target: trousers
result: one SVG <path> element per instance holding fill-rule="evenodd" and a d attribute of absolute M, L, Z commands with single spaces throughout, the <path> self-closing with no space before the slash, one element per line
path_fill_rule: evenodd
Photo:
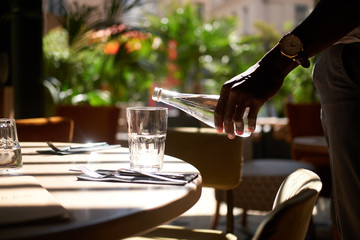
<path fill-rule="evenodd" d="M 324 130 L 325 136 L 328 142 L 330 158 L 330 163 L 332 178 L 333 202 L 335 210 L 336 220 L 340 236 L 343 240 L 358 239 L 360 235 L 360 43 L 352 43 L 350 44 L 337 44 L 327 49 L 318 57 L 313 70 L 313 78 L 314 84 L 320 96 L 321 107 L 322 111 L 322 123 Z"/>

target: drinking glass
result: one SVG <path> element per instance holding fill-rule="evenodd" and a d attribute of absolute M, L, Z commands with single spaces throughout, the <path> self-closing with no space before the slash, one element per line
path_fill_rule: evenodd
<path fill-rule="evenodd" d="M 130 168 L 140 171 L 155 172 L 162 169 L 164 156 L 166 135 L 167 129 L 168 109 L 161 107 L 130 107 L 126 109 L 128 132 L 128 137 L 130 157 Z"/>
<path fill-rule="evenodd" d="M 0 118 L 0 173 L 6 173 L 18 169 L 22 167 L 22 158 L 20 146 L 18 140 L 15 120 L 7 118 Z"/>

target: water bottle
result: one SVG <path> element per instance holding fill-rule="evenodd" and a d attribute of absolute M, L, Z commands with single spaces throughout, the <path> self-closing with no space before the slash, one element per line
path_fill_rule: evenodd
<path fill-rule="evenodd" d="M 180 93 L 159 88 L 155 88 L 152 97 L 153 100 L 157 102 L 161 102 L 172 106 L 185 112 L 195 118 L 203 122 L 209 126 L 214 128 L 214 111 L 218 101 L 219 95 L 192 94 Z M 244 133 L 237 136 L 246 137 L 252 135 L 248 130 L 247 118 L 248 112 L 248 107 L 245 112 L 243 117 L 244 123 Z"/>

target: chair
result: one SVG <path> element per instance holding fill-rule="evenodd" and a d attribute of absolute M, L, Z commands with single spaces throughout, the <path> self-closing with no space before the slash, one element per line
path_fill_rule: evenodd
<path fill-rule="evenodd" d="M 331 178 L 329 154 L 327 150 L 327 146 L 314 145 L 314 147 L 304 147 L 300 140 L 306 137 L 310 137 L 316 139 L 321 139 L 325 142 L 321 119 L 321 107 L 320 103 L 300 104 L 292 104 L 288 103 L 286 106 L 286 114 L 289 120 L 289 126 L 291 150 L 292 158 L 296 160 L 313 164 L 315 167 L 315 171 L 321 178 L 324 186 L 320 195 L 327 197 L 331 197 Z"/>
<path fill-rule="evenodd" d="M 253 240 L 272 239 L 280 239 L 303 240 L 305 239 L 312 213 L 322 187 L 322 183 L 318 175 L 309 170 L 302 169 L 298 169 L 287 177 L 283 182 L 278 191 L 274 202 L 273 209 L 261 223 L 254 235 Z"/>
<path fill-rule="evenodd" d="M 172 156 L 177 157 L 191 164 L 197 168 L 201 174 L 203 182 L 203 187 L 208 187 L 225 190 L 229 195 L 227 204 L 232 209 L 228 213 L 227 229 L 226 233 L 217 230 L 203 229 L 191 229 L 172 226 L 163 226 L 148 234 L 141 236 L 127 239 L 127 240 L 150 239 L 157 237 L 164 237 L 164 239 L 197 239 L 201 240 L 212 239 L 216 240 L 227 239 L 237 239 L 231 232 L 233 232 L 232 199 L 230 190 L 236 187 L 241 181 L 242 155 L 242 138 L 237 138 L 233 140 L 229 140 L 226 135 L 217 133 L 214 129 L 206 128 L 198 128 L 184 127 L 182 128 L 169 128 L 167 134 L 165 153 Z"/>
<path fill-rule="evenodd" d="M 74 121 L 70 118 L 58 116 L 54 116 L 52 117 L 20 119 L 16 119 L 17 130 L 19 141 L 40 142 L 48 141 L 61 142 L 72 142 L 73 135 L 74 129 Z"/>
<path fill-rule="evenodd" d="M 289 120 L 289 129 L 291 137 L 292 138 L 299 136 L 323 136 L 324 134 L 322 127 L 320 115 L 321 111 L 321 107 L 320 103 L 299 104 L 287 103 L 286 106 L 286 114 Z"/>
<path fill-rule="evenodd" d="M 279 188 L 283 180 L 296 169 L 303 168 L 314 171 L 314 167 L 311 163 L 306 163 L 289 159 L 275 158 L 261 158 L 253 159 L 253 136 L 243 139 L 244 151 L 244 161 L 242 171 L 242 181 L 236 188 L 232 189 L 232 195 L 233 199 L 232 203 L 232 207 L 241 208 L 242 212 L 241 224 L 245 229 L 247 225 L 247 216 L 249 210 L 266 211 L 271 211 L 274 199 Z M 212 229 L 216 229 L 219 217 L 221 203 L 226 203 L 227 193 L 221 190 L 215 189 L 216 206 L 212 224 Z M 232 211 L 231 206 L 227 206 L 229 211 Z"/>
<path fill-rule="evenodd" d="M 241 172 L 243 156 L 243 151 L 242 138 L 237 138 L 233 140 L 228 139 L 225 134 L 218 134 L 215 129 L 209 128 L 176 127 L 174 128 L 169 128 L 167 133 L 165 153 L 172 156 L 179 158 L 195 166 L 201 173 L 203 181 L 203 187 L 209 187 L 226 190 L 235 188 L 241 182 Z"/>
<path fill-rule="evenodd" d="M 292 158 L 298 160 L 307 162 L 311 162 L 317 165 L 329 165 L 329 158 L 328 153 L 323 154 L 318 151 L 309 149 L 303 149 L 297 148 L 297 144 L 294 144 L 294 140 L 299 137 L 310 136 L 319 136 L 324 137 L 320 114 L 321 114 L 321 106 L 319 103 L 301 104 L 292 104 L 288 103 L 286 106 L 286 114 L 289 120 L 289 127 L 291 146 Z"/>
<path fill-rule="evenodd" d="M 305 239 L 312 214 L 312 212 L 318 198 L 322 185 L 320 178 L 313 171 L 302 169 L 298 169 L 292 173 L 284 180 L 279 188 L 274 201 L 272 210 L 261 223 L 257 229 L 252 239 L 255 240 L 276 240 L 280 239 L 301 240 Z M 200 239 L 212 239 L 216 240 L 229 239 L 237 239 L 232 235 L 221 234 L 217 230 L 212 238 L 206 238 L 209 236 L 200 230 L 192 230 L 169 226 L 162 226 L 151 232 L 140 237 L 129 238 L 128 240 L 164 239 L 162 240 L 179 239 L 191 240 Z M 197 234 L 200 238 L 192 237 Z"/>
<path fill-rule="evenodd" d="M 74 131 L 73 142 L 77 142 L 81 143 L 86 142 L 100 142 L 104 141 L 110 144 L 116 143 L 116 134 L 118 130 L 118 124 L 120 109 L 114 106 L 101 106 L 77 105 L 76 106 L 70 105 L 58 105 L 55 111 L 57 116 L 61 116 L 68 117 L 73 119 L 75 124 Z"/>

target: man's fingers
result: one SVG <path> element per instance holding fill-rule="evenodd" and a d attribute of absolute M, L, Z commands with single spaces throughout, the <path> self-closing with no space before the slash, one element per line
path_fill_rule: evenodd
<path fill-rule="evenodd" d="M 223 133 L 223 126 L 225 109 L 227 104 L 230 87 L 224 85 L 221 90 L 220 98 L 219 99 L 216 106 L 214 114 L 214 124 L 217 131 L 221 133 L 222 131 Z"/>
<path fill-rule="evenodd" d="M 230 93 L 226 106 L 224 114 L 224 125 L 225 131 L 227 134 L 228 138 L 232 139 L 235 138 L 234 125 L 233 118 L 233 114 L 236 108 L 237 99 L 236 94 L 234 94 Z"/>
<path fill-rule="evenodd" d="M 260 107 L 259 105 L 252 105 L 249 110 L 249 112 L 247 117 L 248 121 L 248 129 L 251 133 L 255 131 L 256 125 L 256 121 L 257 117 Z"/>
<path fill-rule="evenodd" d="M 237 106 L 234 113 L 233 117 L 233 121 L 235 126 L 235 130 L 237 135 L 242 135 L 244 132 L 244 125 L 243 116 L 246 108 L 245 105 L 237 105 Z"/>

